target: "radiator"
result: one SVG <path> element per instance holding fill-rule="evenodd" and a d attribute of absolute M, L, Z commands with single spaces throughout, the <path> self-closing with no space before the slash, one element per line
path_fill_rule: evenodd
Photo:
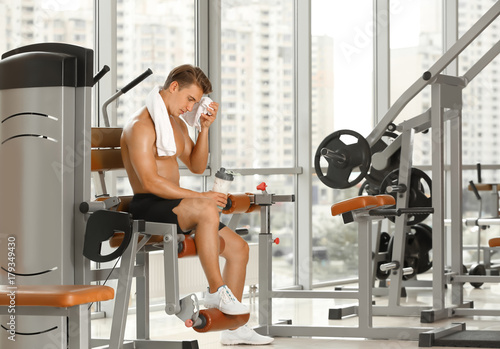
<path fill-rule="evenodd" d="M 206 291 L 208 284 L 198 257 L 187 257 L 178 260 L 179 278 L 179 291 L 180 295 Z M 164 268 L 163 253 L 150 253 L 150 268 L 149 275 L 150 299 L 159 298 L 164 299 Z M 249 244 L 250 249 L 245 284 L 247 286 L 258 285 L 258 267 L 259 263 L 258 254 L 258 243 Z M 221 271 L 225 263 L 225 258 L 220 258 Z"/>

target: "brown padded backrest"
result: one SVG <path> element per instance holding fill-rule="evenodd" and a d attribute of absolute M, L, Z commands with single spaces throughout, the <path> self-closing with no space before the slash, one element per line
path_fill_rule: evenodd
<path fill-rule="evenodd" d="M 91 129 L 91 171 L 103 171 L 123 169 L 124 167 L 121 155 L 120 140 L 122 128 L 101 128 L 97 127 Z"/>

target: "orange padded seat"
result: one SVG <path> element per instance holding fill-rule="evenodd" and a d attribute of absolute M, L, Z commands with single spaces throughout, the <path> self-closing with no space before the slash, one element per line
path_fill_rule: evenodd
<path fill-rule="evenodd" d="M 494 237 L 496 238 L 491 238 L 489 241 L 489 246 L 492 247 L 499 247 L 500 245 L 500 237 Z"/>
<path fill-rule="evenodd" d="M 332 216 L 335 216 L 352 211 L 363 209 L 369 209 L 378 206 L 378 202 L 375 196 L 358 196 L 358 197 L 347 199 L 339 202 L 331 206 L 331 212 Z"/>
<path fill-rule="evenodd" d="M 395 205 L 396 202 L 394 197 L 390 195 L 386 195 L 382 194 L 383 195 L 377 195 L 376 197 L 378 202 L 378 206 L 382 208 L 383 207 L 387 206 L 391 206 Z"/>
<path fill-rule="evenodd" d="M 390 195 L 379 195 L 375 196 L 360 196 L 344 200 L 332 205 L 331 210 L 332 216 L 343 214 L 351 211 L 364 210 L 368 210 L 376 207 L 387 206 L 391 206 L 395 204 L 395 199 Z"/>
<path fill-rule="evenodd" d="M 114 299 L 114 291 L 112 287 L 97 285 L 18 285 L 13 288 L 10 286 L 0 285 L 0 306 L 6 306 L 10 304 L 11 300 L 11 292 L 15 290 L 15 302 L 16 306 L 47 306 L 64 308 L 89 303 Z"/>

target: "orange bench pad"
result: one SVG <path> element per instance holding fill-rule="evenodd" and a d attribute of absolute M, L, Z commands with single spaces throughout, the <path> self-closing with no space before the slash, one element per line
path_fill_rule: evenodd
<path fill-rule="evenodd" d="M 197 254 L 194 237 L 191 235 L 185 237 L 185 239 L 182 243 L 182 249 L 178 254 L 178 258 L 190 256 L 196 256 Z M 120 232 L 115 234 L 110 238 L 109 243 L 110 247 L 117 248 L 122 242 L 124 237 L 124 233 Z M 146 244 L 146 245 L 161 244 L 163 243 L 163 235 L 152 235 Z M 225 246 L 225 242 L 223 238 L 219 236 L 219 254 L 223 253 Z M 143 236 L 139 236 L 139 242 L 142 240 Z"/>
<path fill-rule="evenodd" d="M 393 196 L 389 195 L 378 195 L 376 196 L 360 196 L 344 200 L 337 203 L 331 206 L 331 210 L 332 216 L 343 214 L 348 212 L 363 209 L 368 210 L 377 207 L 382 207 L 395 205 L 395 200 Z"/>
<path fill-rule="evenodd" d="M 11 304 L 11 292 L 15 290 L 15 306 L 40 306 L 63 307 L 67 307 L 101 301 L 110 300 L 114 298 L 114 289 L 108 286 L 94 285 L 17 285 L 15 289 L 10 286 L 0 285 L 0 305 L 5 306 Z"/>
<path fill-rule="evenodd" d="M 379 195 L 375 196 L 378 202 L 378 206 L 380 207 L 385 206 L 392 206 L 396 204 L 396 201 L 394 197 L 390 195 L 382 194 L 383 195 Z"/>
<path fill-rule="evenodd" d="M 496 247 L 500 246 L 500 237 L 497 237 L 489 239 L 489 246 L 492 247 Z"/>
<path fill-rule="evenodd" d="M 334 204 L 331 207 L 331 212 L 332 216 L 336 216 L 344 213 L 361 209 L 368 209 L 373 208 L 379 205 L 377 198 L 374 196 L 358 196 L 358 197 L 347 199 Z"/>

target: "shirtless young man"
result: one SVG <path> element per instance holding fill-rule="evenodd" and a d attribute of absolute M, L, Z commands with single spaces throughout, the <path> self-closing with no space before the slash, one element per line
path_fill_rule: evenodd
<path fill-rule="evenodd" d="M 210 115 L 202 114 L 200 118 L 201 129 L 195 144 L 190 137 L 187 126 L 180 116 L 186 112 L 190 112 L 203 95 L 213 92 L 211 83 L 201 69 L 188 65 L 182 65 L 172 70 L 159 93 L 168 113 L 175 141 L 176 154 L 169 156 L 159 156 L 157 151 L 155 126 L 149 110 L 145 107 L 141 109 L 132 116 L 123 130 L 121 141 L 122 157 L 134 195 L 130 207 L 130 211 L 135 219 L 177 224 L 179 232 L 188 233 L 194 230 L 198 255 L 208 281 L 209 289 L 205 301 L 205 306 L 217 308 L 227 314 L 242 314 L 249 313 L 248 308 L 241 303 L 249 253 L 248 244 L 237 234 L 219 222 L 219 207 L 225 207 L 227 200 L 227 195 L 211 191 L 198 192 L 180 187 L 179 183 L 180 175 L 177 159 L 181 160 L 192 173 L 200 174 L 206 169 L 208 158 L 208 133 L 210 125 L 215 121 L 219 106 L 215 101 L 209 104 Z M 262 336 L 245 326 L 232 331 L 228 330 L 221 333 L 221 344 L 269 344 L 274 338 Z M 227 260 L 221 276 L 219 264 L 219 236 L 224 239 L 225 247 L 221 256 Z"/>

